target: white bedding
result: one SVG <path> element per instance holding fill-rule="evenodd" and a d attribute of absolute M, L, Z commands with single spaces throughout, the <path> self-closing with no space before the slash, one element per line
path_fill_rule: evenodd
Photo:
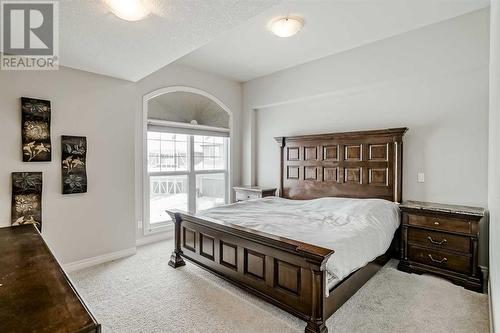
<path fill-rule="evenodd" d="M 214 208 L 198 213 L 201 215 L 257 230 L 334 250 L 335 252 L 328 260 L 326 268 L 333 278 L 329 280 L 328 287 L 330 288 L 353 272 L 387 251 L 391 243 L 394 234 L 399 225 L 399 208 L 395 203 L 380 199 L 323 198 L 311 200 L 292 200 L 275 197 L 267 197 Z"/>

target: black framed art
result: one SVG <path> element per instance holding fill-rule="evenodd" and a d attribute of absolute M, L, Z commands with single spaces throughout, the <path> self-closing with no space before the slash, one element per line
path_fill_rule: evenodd
<path fill-rule="evenodd" d="M 35 224 L 40 231 L 42 226 L 42 172 L 14 172 L 12 175 L 12 197 L 11 220 L 11 225 Z"/>
<path fill-rule="evenodd" d="M 50 133 L 51 111 L 51 106 L 50 101 L 31 98 L 23 97 L 21 98 L 22 110 L 22 142 L 23 162 L 46 162 L 51 161 L 51 149 L 52 151 Z"/>
<path fill-rule="evenodd" d="M 74 136 L 61 136 L 62 152 L 62 190 L 63 194 L 87 193 L 87 177 L 86 168 L 87 142 L 86 137 Z"/>

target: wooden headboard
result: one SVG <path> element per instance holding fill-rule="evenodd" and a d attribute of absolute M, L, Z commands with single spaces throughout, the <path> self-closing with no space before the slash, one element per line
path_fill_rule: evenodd
<path fill-rule="evenodd" d="M 295 199 L 309 199 L 324 197 L 380 198 L 392 201 L 401 202 L 402 182 L 402 137 L 408 128 L 389 129 L 286 137 L 275 137 L 276 141 L 281 145 L 281 156 L 280 197 Z"/>

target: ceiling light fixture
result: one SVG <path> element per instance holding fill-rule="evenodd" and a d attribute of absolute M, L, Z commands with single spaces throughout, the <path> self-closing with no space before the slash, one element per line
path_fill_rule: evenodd
<path fill-rule="evenodd" d="M 294 16 L 289 16 L 285 17 L 280 17 L 271 21 L 270 24 L 270 29 L 276 36 L 281 37 L 289 37 L 294 35 L 301 30 L 304 25 L 304 21 L 302 18 Z"/>
<path fill-rule="evenodd" d="M 143 19 L 149 15 L 151 11 L 147 3 L 147 0 L 104 0 L 112 12 L 118 17 L 124 20 L 131 21 L 137 21 Z"/>

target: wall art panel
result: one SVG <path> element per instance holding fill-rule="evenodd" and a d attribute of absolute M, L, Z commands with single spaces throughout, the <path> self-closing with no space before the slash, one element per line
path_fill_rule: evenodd
<path fill-rule="evenodd" d="M 51 141 L 50 134 L 51 106 L 50 101 L 23 97 L 21 98 L 22 108 L 22 140 L 23 162 L 44 162 L 51 161 Z"/>
<path fill-rule="evenodd" d="M 87 142 L 86 137 L 70 136 L 62 136 L 61 140 L 62 144 L 62 188 L 63 194 L 87 193 L 87 188 L 86 157 L 87 153 Z"/>
<path fill-rule="evenodd" d="M 42 220 L 42 172 L 14 172 L 12 175 L 12 198 L 11 225 L 35 224 L 41 232 Z"/>

